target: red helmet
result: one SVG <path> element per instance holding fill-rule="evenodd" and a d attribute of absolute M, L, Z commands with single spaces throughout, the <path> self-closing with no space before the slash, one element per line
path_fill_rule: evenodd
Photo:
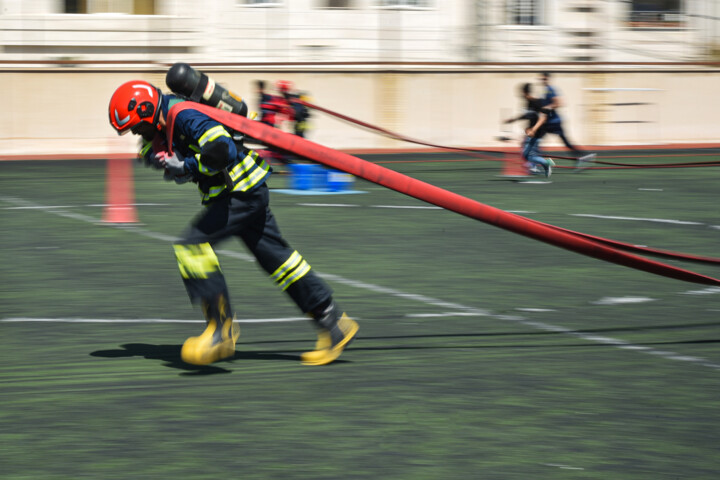
<path fill-rule="evenodd" d="M 162 95 L 161 90 L 144 80 L 133 80 L 125 83 L 118 87 L 112 96 L 109 105 L 109 119 L 112 126 L 120 135 L 124 135 L 142 122 L 146 122 L 154 127 L 158 124 L 160 99 Z"/>
<path fill-rule="evenodd" d="M 291 90 L 293 86 L 292 82 L 290 81 L 284 80 L 280 80 L 276 82 L 276 87 L 278 91 L 282 92 L 286 92 Z"/>

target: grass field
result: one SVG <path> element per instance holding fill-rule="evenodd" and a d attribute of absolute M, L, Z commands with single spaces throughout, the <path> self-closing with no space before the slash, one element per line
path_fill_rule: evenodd
<path fill-rule="evenodd" d="M 324 367 L 302 367 L 298 355 L 315 344 L 312 326 L 251 260 L 239 242 L 223 243 L 218 250 L 242 331 L 235 358 L 206 367 L 185 365 L 178 356 L 183 340 L 203 330 L 202 314 L 188 303 L 170 243 L 200 207 L 195 186 L 164 183 L 155 170 L 135 169 L 135 198 L 141 226 L 99 225 L 105 199 L 105 161 L 0 162 L 2 285 L 0 289 L 0 479 L 428 479 L 717 479 L 720 475 L 720 289 L 668 279 L 572 253 L 429 205 L 358 179 L 353 187 L 363 193 L 339 195 L 272 195 L 272 208 L 287 239 L 333 287 L 337 301 L 361 324 L 359 336 L 337 363 Z M 499 162 L 472 161 L 450 154 L 367 157 L 393 169 L 501 209 L 566 228 L 612 239 L 700 255 L 720 256 L 719 168 L 557 171 L 549 184 L 520 183 L 501 178 Z M 706 161 L 715 158 L 677 151 L 677 157 L 613 159 L 634 163 Z M 720 278 L 718 267 L 675 263 L 707 275 Z M 283 189 L 288 178 L 275 174 L 269 187 Z"/>

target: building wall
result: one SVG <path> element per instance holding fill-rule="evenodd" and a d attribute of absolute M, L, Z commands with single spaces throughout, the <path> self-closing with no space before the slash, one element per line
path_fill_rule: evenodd
<path fill-rule="evenodd" d="M 251 62 L 551 62 L 584 61 L 618 62 L 657 61 L 696 61 L 711 58 L 714 44 L 720 52 L 720 3 L 716 0 L 684 0 L 686 12 L 680 28 L 637 28 L 628 24 L 629 2 L 582 0 L 543 0 L 537 26 L 514 25 L 508 16 L 507 0 L 431 0 L 428 8 L 380 8 L 378 0 L 354 0 L 350 9 L 321 8 L 327 3 L 319 0 L 283 0 L 272 6 L 247 4 L 242 0 L 215 0 L 208 2 L 185 0 L 154 0 L 154 15 L 131 15 L 133 0 L 88 0 L 92 14 L 64 14 L 62 0 L 3 0 L 0 4 L 0 61 L 36 61 L 49 60 L 159 62 L 183 61 L 226 63 Z"/>
<path fill-rule="evenodd" d="M 519 112 L 522 105 L 517 95 L 518 84 L 537 81 L 536 71 L 527 69 L 423 70 L 414 72 L 353 70 L 317 71 L 285 71 L 215 68 L 204 71 L 232 91 L 246 98 L 252 111 L 257 109 L 253 82 L 260 78 L 272 83 L 280 79 L 291 80 L 300 89 L 308 92 L 318 105 L 425 142 L 456 146 L 501 146 L 495 139 L 502 131 L 501 119 Z M 595 145 L 719 142 L 716 117 L 720 107 L 720 98 L 716 93 L 720 71 L 697 69 L 651 71 L 646 67 L 639 71 L 610 70 L 578 71 L 554 68 L 554 83 L 563 96 L 566 106 L 561 110 L 569 136 L 578 143 Z M 135 152 L 137 139 L 130 136 L 118 137 L 108 124 L 108 101 L 114 89 L 123 82 L 137 78 L 147 80 L 165 89 L 165 69 L 105 69 L 20 69 L 0 71 L 0 100 L 4 112 L 0 119 L 0 138 L 3 155 L 60 154 L 102 154 L 110 152 Z M 390 139 L 320 113 L 314 113 L 310 140 L 341 149 L 419 148 L 412 144 Z M 519 136 L 521 129 L 517 124 L 512 131 Z M 558 145 L 553 139 L 548 139 L 546 145 Z"/>

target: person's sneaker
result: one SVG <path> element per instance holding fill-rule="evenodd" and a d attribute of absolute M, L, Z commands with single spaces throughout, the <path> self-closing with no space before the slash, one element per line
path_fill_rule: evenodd
<path fill-rule="evenodd" d="M 534 165 L 529 168 L 529 173 L 532 175 L 536 175 L 542 173 L 540 166 Z"/>
<path fill-rule="evenodd" d="M 240 334 L 240 329 L 233 318 L 226 318 L 218 325 L 216 319 L 210 319 L 204 332 L 199 336 L 191 337 L 186 340 L 182 346 L 181 355 L 182 360 L 187 363 L 197 365 L 206 365 L 235 355 L 235 346 Z"/>
<path fill-rule="evenodd" d="M 575 171 L 581 171 L 588 167 L 588 163 L 589 164 L 595 161 L 596 156 L 595 152 L 590 154 L 584 155 L 577 159 Z"/>
<path fill-rule="evenodd" d="M 303 353 L 301 356 L 302 363 L 306 365 L 323 365 L 328 364 L 336 360 L 347 346 L 351 343 L 359 329 L 359 325 L 338 309 L 333 301 L 324 310 L 314 315 L 314 320 L 318 328 L 318 338 L 314 350 Z"/>
<path fill-rule="evenodd" d="M 555 163 L 550 157 L 546 158 L 547 162 L 547 166 L 544 166 L 545 172 L 545 176 L 549 178 L 552 174 L 552 169 L 555 165 Z"/>

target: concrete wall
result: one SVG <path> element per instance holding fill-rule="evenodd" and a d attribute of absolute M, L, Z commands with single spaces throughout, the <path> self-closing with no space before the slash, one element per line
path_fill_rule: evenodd
<path fill-rule="evenodd" d="M 309 92 L 314 102 L 327 108 L 405 135 L 433 143 L 457 146 L 501 146 L 494 138 L 501 132 L 500 118 L 520 112 L 521 104 L 516 92 L 519 83 L 537 81 L 536 70 L 499 68 L 407 71 L 349 70 L 321 71 L 236 71 L 209 67 L 202 70 L 232 91 L 246 98 L 252 111 L 257 108 L 253 81 L 263 79 L 271 84 L 278 79 L 292 80 L 299 89 Z M 720 97 L 716 93 L 720 70 L 704 70 L 699 67 L 652 71 L 647 66 L 624 70 L 554 71 L 554 83 L 563 96 L 566 106 L 561 110 L 569 136 L 577 143 L 595 145 L 720 142 L 717 114 L 720 109 Z M 131 136 L 118 137 L 108 124 L 108 101 L 115 88 L 125 81 L 137 78 L 147 80 L 167 90 L 164 82 L 165 70 L 154 69 L 120 70 L 84 70 L 68 68 L 44 70 L 0 70 L 0 100 L 3 110 L 0 120 L 1 155 L 66 154 L 98 154 L 135 151 L 137 140 Z M 378 135 L 320 113 L 314 113 L 310 140 L 341 149 L 411 148 L 417 146 Z M 548 139 L 546 145 L 557 145 L 554 139 Z M 520 126 L 516 125 L 512 132 L 520 134 Z"/>

